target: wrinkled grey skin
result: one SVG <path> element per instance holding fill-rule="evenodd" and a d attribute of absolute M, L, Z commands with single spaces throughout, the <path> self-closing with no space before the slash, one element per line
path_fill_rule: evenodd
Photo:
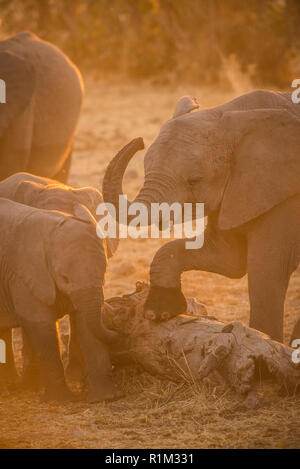
<path fill-rule="evenodd" d="M 250 307 L 250 326 L 265 332 L 278 341 L 283 341 L 283 316 L 285 296 L 291 273 L 298 267 L 300 255 L 300 105 L 292 103 L 290 93 L 276 93 L 265 91 L 255 91 L 239 97 L 228 103 L 211 109 L 191 112 L 197 105 L 191 98 L 184 98 L 177 104 L 174 117 L 164 124 L 157 138 L 147 151 L 144 162 L 145 172 L 144 185 L 134 202 L 143 202 L 148 206 L 153 202 L 181 203 L 190 202 L 203 202 L 208 220 L 203 247 L 198 250 L 185 250 L 185 240 L 178 240 L 165 244 L 154 257 L 150 271 L 151 289 L 145 307 L 146 315 L 155 319 L 166 317 L 162 312 L 167 312 L 169 316 L 185 310 L 186 303 L 181 291 L 180 273 L 190 270 L 201 270 L 213 272 L 232 278 L 241 278 L 248 272 Z M 133 152 L 130 143 L 128 148 L 121 151 L 109 165 L 103 182 L 103 194 L 105 202 L 118 203 L 118 196 L 122 191 L 122 177 Z"/>
<path fill-rule="evenodd" d="M 83 217 L 83 222 L 86 218 L 86 212 L 83 210 L 80 214 L 78 211 L 78 204 L 81 204 L 89 210 L 95 219 L 97 218 L 96 209 L 103 201 L 102 195 L 96 188 L 90 187 L 75 189 L 51 179 L 40 177 L 27 173 L 17 173 L 0 182 L 0 196 L 30 206 L 50 210 L 59 210 L 73 215 L 79 218 Z M 72 328 L 71 339 L 69 346 L 69 360 L 67 370 L 68 377 L 80 381 L 84 372 L 74 321 L 70 318 Z M 39 385 L 39 379 L 38 372 L 34 357 L 24 335 L 23 358 L 24 361 L 22 383 L 27 387 L 36 389 Z M 107 239 L 104 241 L 108 258 L 112 256 L 118 245 L 118 239 Z M 6 337 L 7 350 L 10 350 L 10 355 L 13 357 L 11 337 Z M 9 360 L 12 364 L 10 382 L 17 381 L 13 364 L 13 360 Z M 8 376 L 2 379 L 8 380 Z"/>
<path fill-rule="evenodd" d="M 39 370 L 45 390 L 45 399 L 62 400 L 72 397 L 65 383 L 64 372 L 59 353 L 56 329 L 56 320 L 68 313 L 73 319 L 76 328 L 80 333 L 78 338 L 86 365 L 90 384 L 89 397 L 90 402 L 119 398 L 121 394 L 113 383 L 111 375 L 111 365 L 108 350 L 104 343 L 116 339 L 115 333 L 106 330 L 101 321 L 101 309 L 103 305 L 103 284 L 106 266 L 106 257 L 104 248 L 96 234 L 95 222 L 88 210 L 81 206 L 79 211 L 85 211 L 89 221 L 82 221 L 64 213 L 37 209 L 1 198 L 0 203 L 0 227 L 1 235 L 0 256 L 1 274 L 0 291 L 0 334 L 6 334 L 11 328 L 22 327 L 29 343 L 38 359 Z"/>
<path fill-rule="evenodd" d="M 83 95 L 83 85 L 81 76 L 79 71 L 59 49 L 50 43 L 43 41 L 33 34 L 28 32 L 23 32 L 4 40 L 0 41 L 0 62 L 1 78 L 6 82 L 6 103 L 0 105 L 0 180 L 18 171 L 27 171 L 43 176 L 52 177 L 63 182 L 67 180 L 71 159 L 71 151 L 74 134 L 80 113 Z"/>

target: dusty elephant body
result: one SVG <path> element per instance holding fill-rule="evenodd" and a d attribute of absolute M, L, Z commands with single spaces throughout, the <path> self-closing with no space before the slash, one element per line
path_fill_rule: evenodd
<path fill-rule="evenodd" d="M 166 244 L 158 251 L 153 260 L 150 273 L 151 288 L 145 306 L 145 313 L 159 320 L 164 311 L 171 316 L 186 309 L 186 302 L 181 290 L 181 273 L 190 270 L 201 270 L 213 272 L 233 278 L 240 278 L 248 272 L 250 307 L 250 326 L 266 333 L 278 341 L 283 341 L 283 320 L 284 302 L 290 276 L 300 262 L 300 105 L 294 104 L 289 93 L 276 93 L 265 91 L 255 91 L 237 98 L 226 104 L 208 110 L 189 112 L 198 106 L 191 98 L 184 98 L 177 104 L 173 118 L 163 126 L 156 140 L 147 151 L 145 158 L 145 183 L 134 202 L 144 203 L 150 209 L 151 203 L 204 203 L 208 222 L 204 235 L 204 246 L 198 250 L 185 249 L 185 240 L 177 240 Z M 133 154 L 139 148 L 135 141 L 122 150 L 109 165 L 103 183 L 103 194 L 105 202 L 113 203 L 118 209 L 118 197 L 122 192 L 122 178 L 127 165 Z"/>
<path fill-rule="evenodd" d="M 71 159 L 71 151 L 74 134 L 79 117 L 83 95 L 83 85 L 80 72 L 62 52 L 53 45 L 28 32 L 23 32 L 4 40 L 0 41 L 0 59 L 1 79 L 5 81 L 6 87 L 6 103 L 0 105 L 0 180 L 18 171 L 27 171 L 44 176 L 56 178 L 63 182 L 67 180 Z"/>
<path fill-rule="evenodd" d="M 0 332 L 6 334 L 11 328 L 22 327 L 33 350 L 38 359 L 39 370 L 45 389 L 45 398 L 50 399 L 63 399 L 71 397 L 66 386 L 63 367 L 60 359 L 56 328 L 56 320 L 67 313 L 72 317 L 76 328 L 80 333 L 78 338 L 86 365 L 90 384 L 89 400 L 94 401 L 117 398 L 121 395 L 113 383 L 111 375 L 111 363 L 106 343 L 116 340 L 116 334 L 106 329 L 101 322 L 101 311 L 103 303 L 103 284 L 106 266 L 106 257 L 104 248 L 96 234 L 96 227 L 92 216 L 86 211 L 91 221 L 82 221 L 63 213 L 33 208 L 4 199 L 0 199 L 1 238 L 0 257 L 1 272 L 0 301 Z"/>
<path fill-rule="evenodd" d="M 98 205 L 103 202 L 102 194 L 95 188 L 91 187 L 76 189 L 69 186 L 61 184 L 54 180 L 37 176 L 27 173 L 17 173 L 0 182 L 0 197 L 4 197 L 11 200 L 34 207 L 49 210 L 58 210 L 79 217 L 86 217 L 86 212 L 78 213 L 78 203 L 87 208 L 96 219 L 97 217 L 96 212 Z M 76 329 L 72 315 L 70 319 L 72 331 L 69 349 L 69 363 L 67 369 L 67 373 L 69 377 L 80 381 L 83 371 L 82 360 L 80 356 L 79 344 L 76 335 Z M 23 337 L 24 342 L 23 355 L 24 362 L 22 382 L 27 387 L 34 388 L 38 388 L 39 377 L 35 359 L 30 347 L 27 343 L 25 334 Z M 104 242 L 107 250 L 107 256 L 111 257 L 117 248 L 118 244 L 118 239 L 111 239 L 107 238 Z M 3 379 L 12 383 L 16 381 L 16 377 L 13 360 L 10 360 L 10 378 L 7 368 L 6 375 Z M 10 352 L 9 356 L 13 358 L 11 339 L 8 333 L 6 339 L 7 348 Z"/>

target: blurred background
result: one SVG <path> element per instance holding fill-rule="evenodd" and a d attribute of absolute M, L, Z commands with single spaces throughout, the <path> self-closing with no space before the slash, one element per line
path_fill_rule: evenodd
<path fill-rule="evenodd" d="M 289 87 L 293 78 L 300 74 L 299 42 L 300 0 L 189 0 L 185 1 L 171 0 L 0 0 L 1 37 L 22 30 L 30 30 L 61 47 L 83 71 L 90 70 L 102 76 L 120 75 L 133 79 L 150 79 L 161 84 L 173 83 L 179 80 L 192 83 L 231 85 L 237 75 L 246 77 L 254 87 Z"/>

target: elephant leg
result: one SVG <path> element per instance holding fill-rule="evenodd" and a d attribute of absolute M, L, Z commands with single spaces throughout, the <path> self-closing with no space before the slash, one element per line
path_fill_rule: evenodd
<path fill-rule="evenodd" d="M 27 320 L 22 322 L 22 326 L 33 351 L 37 358 L 42 383 L 45 389 L 43 400 L 55 400 L 59 401 L 64 400 L 72 400 L 73 395 L 68 388 L 65 382 L 64 371 L 59 352 L 57 332 L 55 324 L 52 318 L 52 321 L 48 321 L 32 322 Z"/>
<path fill-rule="evenodd" d="M 27 171 L 31 153 L 33 127 L 34 111 L 34 102 L 32 100 L 23 113 L 16 117 L 13 124 L 6 130 L 5 134 L 1 140 L 0 153 L 1 153 L 0 166 L 0 178 L 3 179 L 17 172 Z"/>
<path fill-rule="evenodd" d="M 275 225 L 274 229 L 268 222 L 267 218 L 261 220 L 248 236 L 248 277 L 250 308 L 250 326 L 267 334 L 273 339 L 282 342 L 283 340 L 283 327 L 284 307 L 285 297 L 289 282 L 290 276 L 297 266 L 295 262 L 294 244 L 289 237 L 291 234 L 289 230 L 284 230 L 279 226 Z"/>
<path fill-rule="evenodd" d="M 187 239 L 176 240 L 165 244 L 158 250 L 152 262 L 150 270 L 150 291 L 144 307 L 145 316 L 155 320 L 161 320 L 186 311 L 186 302 L 181 290 L 181 274 L 186 271 L 193 270 L 199 270 L 217 273 L 232 278 L 241 278 L 246 274 L 247 268 L 247 247 L 245 238 L 241 235 L 229 233 L 223 233 L 209 224 L 204 234 L 204 243 L 202 248 L 193 250 L 185 248 Z"/>
<path fill-rule="evenodd" d="M 261 331 L 267 334 L 275 341 L 283 342 L 283 326 L 284 306 L 285 298 L 289 280 L 289 277 L 281 271 L 280 266 L 273 262 L 272 258 L 264 258 L 266 263 L 262 266 L 260 262 L 250 262 L 248 265 L 248 279 L 250 306 L 250 327 Z"/>
<path fill-rule="evenodd" d="M 61 169 L 54 175 L 53 179 L 54 179 L 61 182 L 62 183 L 66 184 L 68 180 L 70 170 L 72 161 L 72 146 L 67 157 Z"/>
<path fill-rule="evenodd" d="M 89 391 L 88 398 L 89 402 L 109 401 L 116 400 L 123 397 L 123 393 L 119 391 L 113 381 L 112 374 L 112 365 L 107 347 L 102 343 L 88 324 L 84 315 L 79 312 L 75 313 L 76 328 L 80 333 L 80 345 L 84 356 L 89 382 Z"/>
<path fill-rule="evenodd" d="M 12 338 L 12 329 L 7 329 L 9 330 L 1 331 L 0 335 L 0 339 L 4 341 L 5 347 L 5 363 L 0 363 L 0 384 L 1 388 L 10 388 L 16 386 L 19 381 L 19 377 L 15 365 Z"/>
<path fill-rule="evenodd" d="M 22 383 L 23 387 L 34 391 L 38 391 L 41 386 L 41 380 L 38 361 L 37 362 L 37 357 L 33 349 L 30 341 L 27 336 L 25 331 L 22 329 L 23 343 L 22 351 L 23 355 L 23 360 Z"/>
<path fill-rule="evenodd" d="M 23 172 L 27 170 L 26 164 L 29 157 L 29 151 L 26 150 L 10 151 L 6 148 L 2 152 L 2 145 L 0 145 L 1 158 L 0 163 L 0 179 L 2 180 L 18 172 Z"/>
<path fill-rule="evenodd" d="M 56 315 L 55 308 L 47 305 L 35 297 L 24 283 L 15 278 L 10 285 L 11 296 L 13 300 L 14 312 L 18 320 L 18 324 L 22 329 L 29 343 L 39 367 L 39 374 L 41 378 L 41 386 L 45 389 L 44 400 L 70 400 L 74 397 L 67 386 L 65 381 L 64 370 L 59 351 L 59 344 L 56 326 Z"/>
<path fill-rule="evenodd" d="M 85 365 L 84 360 L 81 349 L 78 335 L 78 331 L 76 329 L 76 322 L 73 314 L 69 316 L 70 322 L 70 334 L 68 348 L 68 363 L 66 369 L 66 374 L 69 379 L 80 382 L 84 379 L 85 373 Z"/>

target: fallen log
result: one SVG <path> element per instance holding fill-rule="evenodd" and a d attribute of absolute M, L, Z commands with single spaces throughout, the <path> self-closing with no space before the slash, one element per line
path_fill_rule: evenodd
<path fill-rule="evenodd" d="M 244 395 L 249 406 L 256 406 L 255 387 L 258 369 L 266 371 L 287 393 L 295 393 L 300 387 L 300 365 L 294 362 L 295 350 L 285 345 L 272 340 L 263 333 L 245 326 L 240 322 L 223 323 L 215 318 L 207 316 L 204 307 L 193 299 L 188 300 L 188 313 L 179 315 L 167 321 L 157 323 L 145 318 L 143 314 L 143 305 L 146 299 L 149 285 L 137 281 L 136 290 L 130 294 L 106 300 L 103 315 L 103 320 L 107 327 L 122 334 L 124 338 L 121 348 L 113 351 L 113 359 L 115 363 L 137 363 L 150 373 L 176 381 L 188 380 L 195 382 L 208 378 L 217 384 L 224 383 L 238 393 Z"/>

